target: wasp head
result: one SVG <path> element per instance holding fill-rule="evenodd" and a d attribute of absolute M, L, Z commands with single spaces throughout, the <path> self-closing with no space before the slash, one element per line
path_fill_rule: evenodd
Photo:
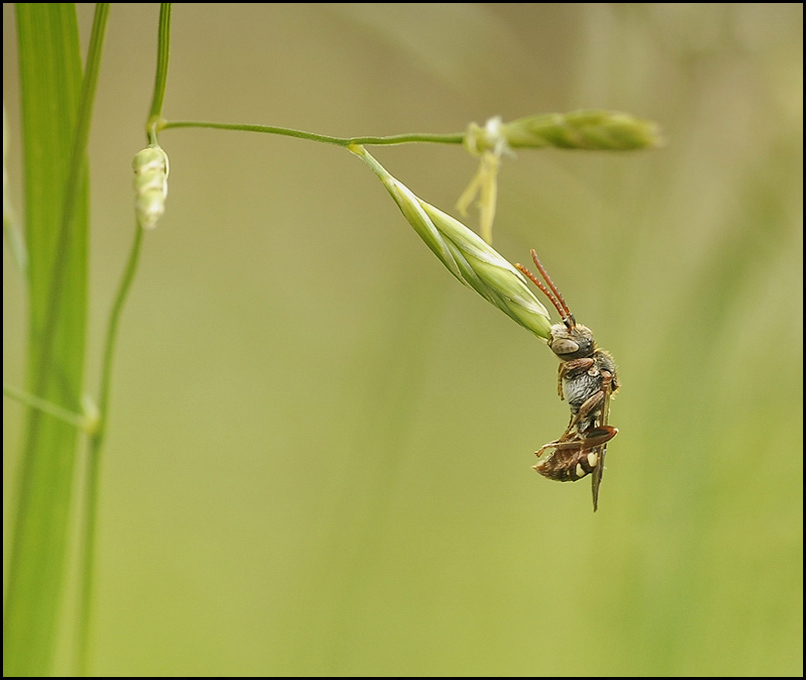
<path fill-rule="evenodd" d="M 549 347 L 562 362 L 592 356 L 596 348 L 595 342 L 591 330 L 583 325 L 574 323 L 571 316 L 571 322 L 564 324 L 556 324 L 551 327 L 551 337 L 548 341 Z"/>

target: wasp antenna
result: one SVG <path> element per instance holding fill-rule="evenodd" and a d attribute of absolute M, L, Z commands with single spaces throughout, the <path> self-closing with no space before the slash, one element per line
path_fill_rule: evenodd
<path fill-rule="evenodd" d="M 547 294 L 554 304 L 561 316 L 563 321 L 569 328 L 575 326 L 575 320 L 574 316 L 570 311 L 563 296 L 540 261 L 535 250 L 531 248 L 531 255 L 536 267 L 545 280 L 555 297 Z M 541 285 L 540 289 L 546 292 L 545 287 Z"/>
<path fill-rule="evenodd" d="M 515 263 L 515 267 L 528 277 L 549 299 L 562 318 L 566 316 L 566 312 L 560 304 L 559 300 L 554 295 L 552 291 L 533 273 L 527 268 L 519 263 Z"/>

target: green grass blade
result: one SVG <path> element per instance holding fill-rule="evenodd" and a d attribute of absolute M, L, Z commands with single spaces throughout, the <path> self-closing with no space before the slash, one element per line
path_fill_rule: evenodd
<path fill-rule="evenodd" d="M 88 207 L 88 190 L 85 152 L 77 138 L 79 124 L 82 96 L 82 72 L 78 31 L 74 4 L 18 4 L 17 8 L 25 180 L 25 211 L 28 254 L 29 329 L 27 391 L 68 410 L 79 412 L 85 353 Z M 56 639 L 58 615 L 65 582 L 70 507 L 77 436 L 76 427 L 31 408 L 26 425 L 16 506 L 15 526 L 4 617 L 4 676 L 46 675 L 50 672 Z"/>

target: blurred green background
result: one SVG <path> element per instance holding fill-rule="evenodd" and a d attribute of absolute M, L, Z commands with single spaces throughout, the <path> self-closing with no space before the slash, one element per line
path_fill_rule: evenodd
<path fill-rule="evenodd" d="M 148 238 L 121 330 L 102 482 L 94 672 L 101 675 L 774 675 L 802 675 L 802 4 L 610 4 L 252 5 L 179 4 L 174 7 L 166 118 L 281 125 L 337 136 L 462 131 L 470 121 L 588 108 L 617 109 L 660 122 L 668 143 L 664 149 L 634 153 L 521 152 L 501 170 L 494 246 L 511 261 L 526 261 L 536 247 L 577 316 L 616 357 L 623 386 L 610 414 L 621 433 L 611 445 L 598 514 L 591 513 L 590 484 L 554 484 L 531 471 L 534 449 L 563 432 L 569 411 L 556 397 L 556 359 L 543 344 L 451 277 L 413 232 L 371 171 L 343 149 L 269 135 L 203 130 L 168 130 L 160 139 L 172 161 L 167 216 Z M 131 158 L 142 146 L 154 74 L 158 5 L 122 4 L 112 6 L 91 142 L 92 250 L 89 388 L 96 392 L 102 332 L 133 232 Z M 383 164 L 421 197 L 449 212 L 477 165 L 460 147 L 413 145 L 372 151 Z M 23 385 L 25 317 L 23 284 L 4 249 L 4 377 Z M 9 167 L 12 195 L 21 207 L 18 76 L 12 7 L 3 4 L 4 97 L 12 133 Z M 21 433 L 22 407 L 4 399 L 4 547 Z M 59 672 L 70 670 L 73 591 L 67 595 Z M 88 36 L 93 5 L 79 5 L 83 39 Z"/>

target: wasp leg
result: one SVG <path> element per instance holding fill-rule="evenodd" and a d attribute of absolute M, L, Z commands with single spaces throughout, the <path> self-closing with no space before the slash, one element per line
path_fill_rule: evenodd
<path fill-rule="evenodd" d="M 595 361 L 592 357 L 587 357 L 585 358 L 579 358 L 563 362 L 560 366 L 560 370 L 563 374 L 584 372 L 590 369 L 594 365 Z"/>
<path fill-rule="evenodd" d="M 600 426 L 590 431 L 591 432 L 585 436 L 562 441 L 558 440 L 541 448 L 541 451 L 547 448 L 554 448 L 558 450 L 575 450 L 590 449 L 598 447 L 608 442 L 618 434 L 618 428 L 610 426 Z"/>
<path fill-rule="evenodd" d="M 566 436 L 565 434 L 560 439 L 547 443 L 534 453 L 538 457 L 540 457 L 544 451 L 552 448 L 557 449 L 563 448 L 568 449 L 579 448 L 581 440 L 578 436 L 572 438 L 562 439 Z M 565 432 L 568 434 L 569 430 Z"/>

